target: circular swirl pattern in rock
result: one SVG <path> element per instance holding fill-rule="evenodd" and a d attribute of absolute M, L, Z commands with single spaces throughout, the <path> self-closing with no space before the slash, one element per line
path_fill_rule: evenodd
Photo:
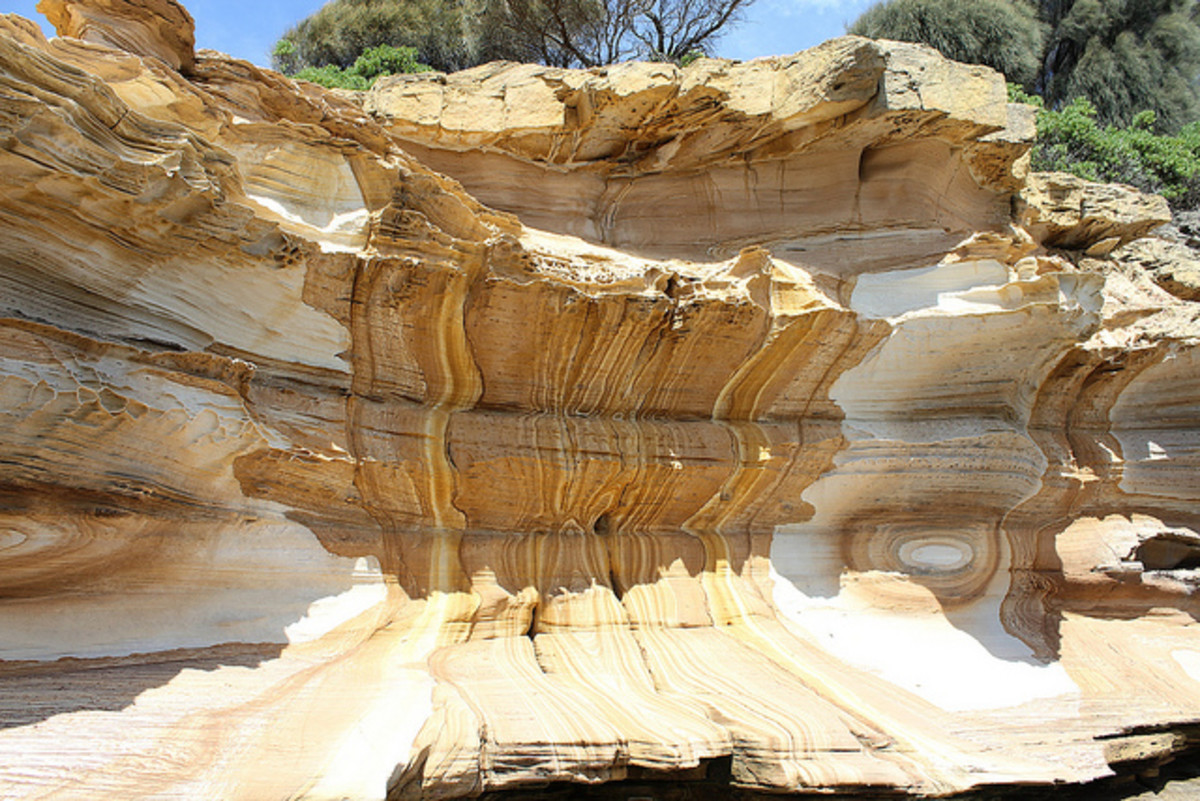
<path fill-rule="evenodd" d="M 942 604 L 961 604 L 975 599 L 981 595 L 997 569 L 1000 548 L 995 526 L 989 522 L 964 522 L 957 525 L 931 528 L 927 519 L 893 517 L 886 522 L 875 522 L 880 518 L 873 516 L 873 521 L 853 520 L 847 527 L 843 553 L 847 567 L 860 572 L 880 571 L 901 573 L 930 590 Z"/>

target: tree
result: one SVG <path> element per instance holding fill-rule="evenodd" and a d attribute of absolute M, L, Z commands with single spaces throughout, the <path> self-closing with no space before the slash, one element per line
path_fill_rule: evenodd
<path fill-rule="evenodd" d="M 653 60 L 680 62 L 691 54 L 708 52 L 725 28 L 736 22 L 753 0 L 497 0 L 498 18 L 522 51 L 523 59 L 561 66 L 597 66 L 637 57 Z"/>
<path fill-rule="evenodd" d="M 273 66 L 290 74 L 303 67 L 322 67 L 330 65 L 346 69 L 367 49 L 384 45 L 415 48 L 421 61 L 440 71 L 454 71 L 505 55 L 488 51 L 488 42 L 476 19 L 483 13 L 484 0 L 334 0 L 288 30 L 272 53 Z"/>
<path fill-rule="evenodd" d="M 451 71 L 498 59 L 538 62 L 555 66 L 597 66 L 635 57 L 678 62 L 710 50 L 723 31 L 736 22 L 754 0 L 334 0 L 289 30 L 273 54 L 274 65 L 283 72 L 329 64 L 347 68 L 364 49 L 382 44 L 415 47 L 421 60 L 440 70 Z"/>
<path fill-rule="evenodd" d="M 931 45 L 953 60 L 985 65 L 1000 71 L 1011 81 L 1029 87 L 1037 79 L 1046 32 L 1038 18 L 1036 8 L 1028 3 L 1011 0 L 976 0 L 970 3 L 959 0 L 892 0 L 873 5 L 849 27 L 849 33 L 875 38 L 885 38 Z"/>
<path fill-rule="evenodd" d="M 1159 129 L 1173 133 L 1200 114 L 1196 82 L 1200 69 L 1200 29 L 1197 0 L 1039 0 L 977 0 L 967 3 L 944 0 L 891 0 L 872 7 L 850 27 L 852 33 L 931 44 L 953 59 L 990 66 L 1044 98 L 1049 109 L 1062 109 L 1077 97 L 1089 99 L 1100 125 L 1128 126 L 1140 110 L 1154 110 Z"/>
<path fill-rule="evenodd" d="M 642 11 L 639 20 L 641 25 L 635 26 L 634 35 L 645 48 L 644 52 L 652 57 L 677 62 L 694 53 L 708 53 L 713 43 L 727 26 L 738 21 L 751 0 L 660 0 Z"/>
<path fill-rule="evenodd" d="M 1200 70 L 1200 27 L 1196 23 L 1197 3 L 1191 0 L 1057 0 L 1047 4 L 1044 13 L 1054 29 L 1046 44 L 1042 67 L 1035 88 L 1051 108 L 1060 108 L 1076 97 L 1088 98 L 1101 122 L 1128 126 L 1136 113 L 1144 109 L 1154 110 L 1160 129 L 1174 132 L 1200 115 L 1200 105 L 1195 82 Z"/>

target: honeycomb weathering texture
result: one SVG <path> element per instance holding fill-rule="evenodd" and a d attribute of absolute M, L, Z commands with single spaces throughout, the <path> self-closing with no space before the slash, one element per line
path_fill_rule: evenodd
<path fill-rule="evenodd" d="M 1200 306 L 1177 252 L 1144 237 L 1170 216 L 1162 199 L 1027 169 L 1031 110 L 1008 104 L 1002 77 L 916 46 L 845 37 L 790 57 L 564 70 L 513 64 L 384 79 L 365 95 L 326 91 L 191 45 L 190 16 L 171 0 L 42 0 L 63 37 L 48 42 L 28 20 L 0 16 L 0 797 L 447 799 L 560 782 L 717 781 L 753 790 L 952 794 L 978 787 L 1083 782 L 1191 748 L 1200 720 Z"/>

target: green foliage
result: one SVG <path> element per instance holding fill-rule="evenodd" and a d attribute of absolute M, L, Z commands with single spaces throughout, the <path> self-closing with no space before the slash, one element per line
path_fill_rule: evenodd
<path fill-rule="evenodd" d="M 371 87 L 367 80 L 337 66 L 331 64 L 318 67 L 306 67 L 298 71 L 293 77 L 321 85 L 330 88 L 337 88 L 364 91 Z"/>
<path fill-rule="evenodd" d="M 754 0 L 333 0 L 286 32 L 284 39 L 292 45 L 272 52 L 275 68 L 289 73 L 305 67 L 333 65 L 347 70 L 364 50 L 384 44 L 415 48 L 432 68 L 448 72 L 499 59 L 537 62 L 557 66 L 596 66 L 636 57 L 684 63 L 710 50 L 713 43 Z"/>
<path fill-rule="evenodd" d="M 975 0 L 969 3 L 958 0 L 891 0 L 874 4 L 849 27 L 849 32 L 857 35 L 928 44 L 954 60 L 989 66 L 1005 74 L 1009 80 L 1030 86 L 1036 78 L 1045 37 L 1044 26 L 1039 22 L 1035 7 L 1018 0 Z"/>
<path fill-rule="evenodd" d="M 365 50 L 347 70 L 332 64 L 316 67 L 305 67 L 294 74 L 295 78 L 312 82 L 331 88 L 339 88 L 363 91 L 370 88 L 377 77 L 390 74 L 426 72 L 432 69 L 427 65 L 418 63 L 416 49 L 409 47 L 394 47 L 387 44 Z M 276 46 L 276 53 L 282 49 L 280 45 L 291 42 L 282 39 Z"/>
<path fill-rule="evenodd" d="M 1161 130 L 1175 132 L 1200 114 L 1195 79 L 1200 70 L 1200 31 L 1195 0 L 1077 0 L 1046 5 L 1045 16 L 1054 29 L 1047 44 L 1036 88 L 1051 108 L 1064 108 L 1073 98 L 1084 97 L 1091 102 L 1101 123 L 1128 126 L 1136 112 L 1148 108 L 1154 111 Z"/>
<path fill-rule="evenodd" d="M 381 45 L 366 50 L 358 57 L 349 71 L 370 80 L 382 75 L 426 72 L 432 70 L 428 65 L 417 62 L 417 50 L 412 47 L 396 47 L 388 45 Z"/>
<path fill-rule="evenodd" d="M 1037 0 L 887 0 L 870 8 L 851 26 L 849 31 L 878 38 L 891 38 L 930 44 L 956 60 L 989 65 L 1043 98 L 1050 109 L 1064 109 L 1074 98 L 1088 98 L 1101 125 L 1130 126 L 1135 113 L 1147 109 L 1154 111 L 1158 130 L 1175 133 L 1200 115 L 1197 76 L 1200 72 L 1200 7 L 1197 0 Z"/>
<path fill-rule="evenodd" d="M 1044 99 L 1038 95 L 1032 95 L 1026 92 L 1020 84 L 1009 82 L 1007 88 L 1008 101 L 1011 103 L 1023 103 L 1034 106 L 1039 109 L 1044 109 Z"/>
<path fill-rule="evenodd" d="M 1037 116 L 1038 141 L 1032 153 L 1033 169 L 1066 171 L 1089 180 L 1130 184 L 1142 190 L 1164 195 L 1175 209 L 1196 207 L 1200 200 L 1200 121 L 1185 125 L 1175 136 L 1156 133 L 1156 113 L 1149 109 L 1133 115 L 1130 126 L 1099 125 L 1095 108 L 1086 98 L 1076 98 L 1060 110 L 1039 109 Z M 1029 96 L 1010 84 L 1010 94 L 1016 101 L 1027 101 Z"/>
<path fill-rule="evenodd" d="M 296 57 L 296 47 L 294 43 L 287 39 L 281 39 L 275 43 L 272 53 L 272 61 L 278 70 L 290 74 L 297 70 Z"/>
<path fill-rule="evenodd" d="M 484 0 L 463 0 L 459 3 L 440 0 L 334 0 L 286 32 L 283 39 L 292 43 L 292 51 L 284 58 L 273 52 L 273 65 L 286 73 L 303 67 L 321 67 L 329 64 L 349 70 L 360 55 L 370 49 L 384 45 L 415 48 L 424 61 L 436 69 L 450 71 L 462 68 L 490 55 L 481 44 L 480 17 Z"/>

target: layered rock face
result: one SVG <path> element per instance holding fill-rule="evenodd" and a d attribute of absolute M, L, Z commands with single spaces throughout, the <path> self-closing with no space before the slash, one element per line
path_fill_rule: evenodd
<path fill-rule="evenodd" d="M 1200 720 L 1200 349 L 1200 310 L 1148 233 L 1170 216 L 1161 200 L 1056 175 L 1026 175 L 1030 109 L 1006 104 L 1002 77 L 914 46 L 843 38 L 788 58 L 690 65 L 626 64 L 585 72 L 498 63 L 462 73 L 392 77 L 361 97 L 329 92 L 190 45 L 190 17 L 172 2 L 43 0 L 64 37 L 47 42 L 29 21 L 0 17 L 0 218 L 0 797 L 450 798 L 564 782 L 691 781 L 769 791 L 946 795 L 989 785 L 1082 782 L 1188 749 Z"/>

